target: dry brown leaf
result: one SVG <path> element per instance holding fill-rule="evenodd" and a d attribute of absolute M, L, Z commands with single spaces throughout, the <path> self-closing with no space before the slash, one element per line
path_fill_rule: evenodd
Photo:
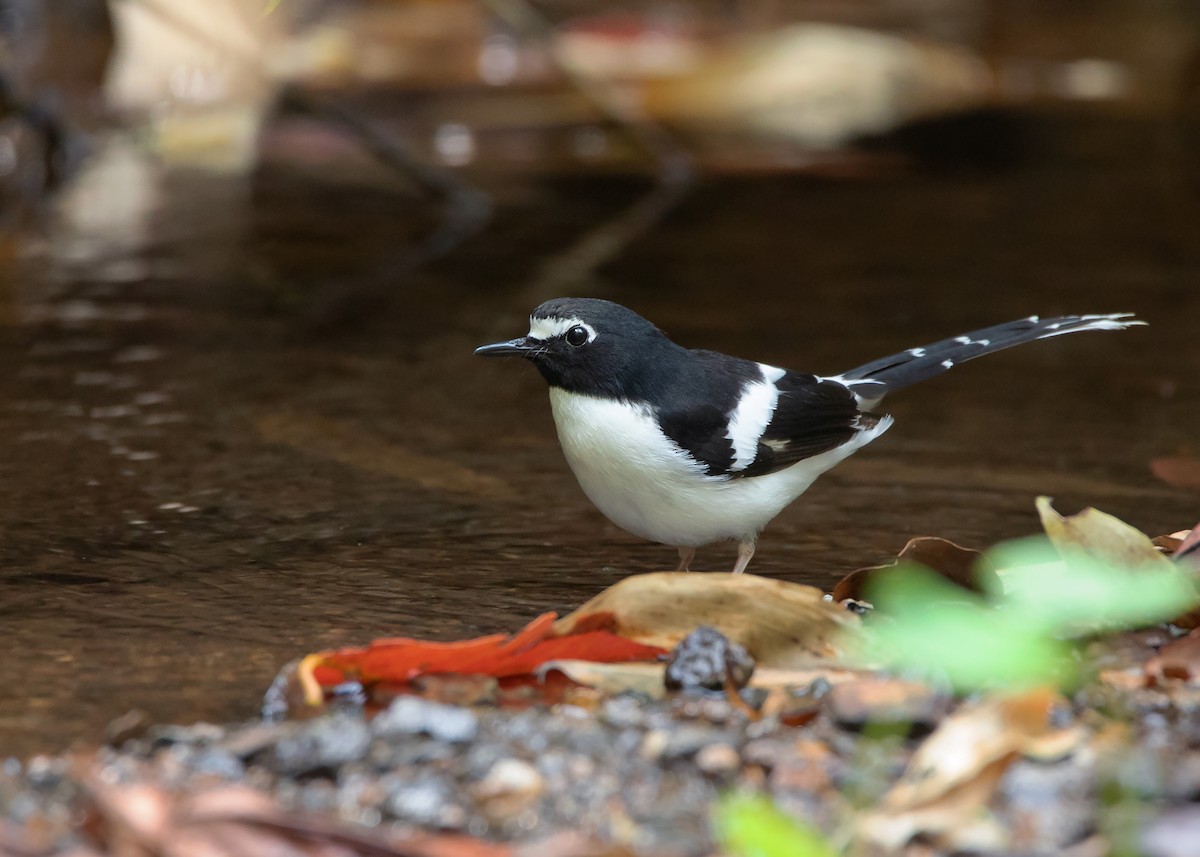
<path fill-rule="evenodd" d="M 1179 533 L 1180 541 L 1171 556 L 1177 562 L 1189 563 L 1194 566 L 1200 567 L 1200 524 L 1188 532 Z"/>
<path fill-rule="evenodd" d="M 664 679 L 665 663 L 627 663 L 609 664 L 578 660 L 557 660 L 545 663 L 537 671 L 538 678 L 544 679 L 547 674 L 554 671 L 560 672 L 572 681 L 595 689 L 609 695 L 615 695 L 624 692 L 640 693 L 652 698 L 663 698 L 666 694 Z"/>
<path fill-rule="evenodd" d="M 838 660 L 843 633 L 858 626 L 857 617 L 825 599 L 819 588 L 747 574 L 665 572 L 635 575 L 622 580 L 554 624 L 556 634 L 565 635 L 583 628 L 604 628 L 644 644 L 672 648 L 699 625 L 711 626 L 733 641 L 745 647 L 760 666 L 798 669 Z"/>
<path fill-rule="evenodd" d="M 1063 516 L 1053 509 L 1050 497 L 1038 497 L 1036 503 L 1044 530 L 1052 543 L 1061 552 L 1083 553 L 1105 564 L 1116 568 L 1135 569 L 1141 568 L 1166 570 L 1171 568 L 1170 561 L 1159 552 L 1149 537 L 1118 518 L 1090 507 L 1074 515 Z"/>
<path fill-rule="evenodd" d="M 964 830 L 969 840 L 990 830 L 986 822 L 980 827 L 982 813 L 1004 771 L 1018 756 L 1053 757 L 1069 753 L 1083 737 L 1079 729 L 1056 730 L 1050 725 L 1050 714 L 1061 699 L 1053 689 L 1039 688 L 1017 694 L 998 694 L 964 707 L 945 720 L 916 751 L 904 775 L 883 798 L 880 809 L 862 818 L 858 833 L 871 843 L 897 849 L 917 834 L 925 834 L 937 838 L 949 837 L 958 847 L 963 845 Z"/>
<path fill-rule="evenodd" d="M 416 484 L 425 489 L 471 497 L 502 500 L 514 496 L 511 487 L 503 480 L 471 469 L 450 459 L 425 455 L 406 449 L 344 421 L 289 411 L 262 413 L 255 421 L 255 427 L 264 440 L 288 446 L 306 455 L 330 460 L 371 473 L 387 475 Z"/>
<path fill-rule="evenodd" d="M 910 540 L 900 552 L 897 561 L 886 565 L 856 570 L 845 576 L 835 587 L 832 594 L 834 600 L 840 602 L 848 598 L 861 600 L 870 580 L 897 567 L 903 561 L 913 562 L 929 568 L 950 582 L 973 592 L 999 591 L 1000 585 L 994 569 L 982 556 L 980 551 L 963 547 L 943 538 L 935 537 L 917 537 Z"/>

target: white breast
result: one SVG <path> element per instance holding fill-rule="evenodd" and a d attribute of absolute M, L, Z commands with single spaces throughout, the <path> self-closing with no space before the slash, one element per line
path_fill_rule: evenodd
<path fill-rule="evenodd" d="M 673 546 L 696 547 L 724 539 L 752 539 L 773 517 L 811 485 L 820 474 L 887 429 L 891 420 L 884 420 L 872 430 L 861 433 L 845 445 L 772 474 L 749 478 L 713 476 L 661 432 L 649 407 L 582 395 L 551 387 L 550 399 L 559 437 L 566 459 L 586 495 L 613 523 L 638 536 Z"/>

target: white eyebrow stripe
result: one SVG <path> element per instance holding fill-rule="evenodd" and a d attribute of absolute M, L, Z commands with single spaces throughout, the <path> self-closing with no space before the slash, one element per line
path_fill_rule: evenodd
<path fill-rule="evenodd" d="M 596 338 L 596 331 L 591 325 L 578 318 L 538 317 L 531 317 L 528 337 L 533 339 L 548 340 L 564 334 L 574 326 L 581 326 L 588 332 L 589 342 Z"/>

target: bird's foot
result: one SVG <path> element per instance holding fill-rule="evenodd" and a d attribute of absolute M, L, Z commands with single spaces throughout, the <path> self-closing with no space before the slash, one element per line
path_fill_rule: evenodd
<path fill-rule="evenodd" d="M 690 564 L 694 558 L 695 552 L 695 548 L 688 548 L 680 547 L 678 550 L 680 561 L 677 571 L 681 571 L 685 572 L 690 571 Z"/>

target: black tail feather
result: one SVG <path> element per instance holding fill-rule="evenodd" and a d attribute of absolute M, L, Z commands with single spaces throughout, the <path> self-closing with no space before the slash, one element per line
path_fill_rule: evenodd
<path fill-rule="evenodd" d="M 1088 330 L 1120 330 L 1132 326 L 1146 324 L 1127 313 L 1122 314 L 1069 316 L 1044 319 L 1035 316 L 983 329 L 909 350 L 870 362 L 842 374 L 838 379 L 851 387 L 865 402 L 874 403 L 886 395 L 937 375 L 959 364 L 993 352 L 1028 342 Z"/>

